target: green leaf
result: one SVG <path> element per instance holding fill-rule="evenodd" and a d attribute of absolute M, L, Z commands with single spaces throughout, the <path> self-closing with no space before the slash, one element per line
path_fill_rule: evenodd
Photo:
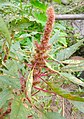
<path fill-rule="evenodd" d="M 33 14 L 36 19 L 36 22 L 39 23 L 40 23 L 44 26 L 46 22 L 47 18 L 45 14 L 46 13 L 42 13 L 34 12 Z"/>
<path fill-rule="evenodd" d="M 84 61 L 83 60 L 79 60 L 69 59 L 70 60 L 65 60 L 61 62 L 64 64 L 75 65 L 79 64 L 77 65 L 84 63 Z"/>
<path fill-rule="evenodd" d="M 84 87 L 84 82 L 83 82 L 79 79 L 72 75 L 68 73 L 61 73 L 52 68 L 50 64 L 45 61 L 46 66 L 52 71 L 58 74 L 64 78 L 69 80 L 74 83 L 75 83 Z"/>
<path fill-rule="evenodd" d="M 71 101 L 70 101 L 78 110 L 84 113 L 84 103 L 83 102 Z"/>
<path fill-rule="evenodd" d="M 64 60 L 69 58 L 72 54 L 76 52 L 77 49 L 78 51 L 79 46 L 83 45 L 84 39 L 82 40 L 81 40 L 77 43 L 69 47 L 64 49 L 65 50 L 61 50 L 57 55 L 56 58 L 58 60 Z"/>
<path fill-rule="evenodd" d="M 47 8 L 47 6 L 38 0 L 31 0 L 30 2 L 32 5 L 40 10 L 41 10 L 45 12 Z"/>
<path fill-rule="evenodd" d="M 70 80 L 72 82 L 76 84 L 84 87 L 84 82 L 82 82 L 82 81 L 71 74 L 67 73 L 60 73 L 60 75 L 64 77 L 66 80 Z"/>
<path fill-rule="evenodd" d="M 53 91 L 55 91 L 53 92 L 67 99 L 75 101 L 79 101 L 84 102 L 84 98 L 77 95 L 73 95 L 69 92 L 63 89 L 52 84 L 50 83 L 52 82 L 47 82 L 47 83 L 52 90 Z"/>
<path fill-rule="evenodd" d="M 66 47 L 67 47 L 67 42 L 65 37 L 62 38 L 62 37 L 57 41 L 60 43 Z"/>
<path fill-rule="evenodd" d="M 19 79 L 19 72 L 18 74 L 19 66 L 17 65 L 20 65 L 16 62 L 18 61 L 12 60 L 7 60 L 6 64 L 3 63 L 3 65 L 7 68 L 5 69 L 6 68 L 2 69 L 3 73 L 4 74 L 5 74 L 12 77 L 17 77 L 15 78 Z"/>
<path fill-rule="evenodd" d="M 58 40 L 59 44 L 60 43 L 66 47 L 67 47 L 67 43 L 66 38 L 67 34 L 64 32 L 60 32 L 60 33 Z"/>
<path fill-rule="evenodd" d="M 73 72 L 78 71 L 83 71 L 84 69 L 84 62 L 82 60 L 81 63 L 75 64 L 72 65 L 72 64 L 65 66 L 62 68 L 60 68 L 62 69 L 60 70 Z M 75 60 L 74 60 L 75 62 L 77 61 Z"/>
<path fill-rule="evenodd" d="M 33 70 L 29 73 L 26 84 L 27 95 L 30 99 L 31 97 L 31 92 L 33 81 Z"/>
<path fill-rule="evenodd" d="M 48 55 L 50 59 L 51 58 L 53 61 L 57 62 L 57 63 L 62 65 L 63 66 L 64 66 L 61 61 L 59 61 L 52 56 L 53 55 Z M 48 63 L 47 65 L 49 65 Z M 51 67 L 51 66 L 50 65 L 50 67 Z"/>
<path fill-rule="evenodd" d="M 66 119 L 59 114 L 60 113 L 55 112 L 48 112 L 44 114 L 43 119 Z"/>
<path fill-rule="evenodd" d="M 52 71 L 58 74 L 60 74 L 57 70 L 53 69 L 50 64 L 45 61 L 46 66 Z"/>
<path fill-rule="evenodd" d="M 60 32 L 60 36 L 63 37 L 67 37 L 67 33 L 65 32 Z"/>
<path fill-rule="evenodd" d="M 14 97 L 13 96 L 13 95 L 10 90 L 3 90 L 0 94 L 0 109 L 6 102 L 6 101 Z"/>
<path fill-rule="evenodd" d="M 61 0 L 52 0 L 54 1 L 60 4 L 61 4 Z"/>
<path fill-rule="evenodd" d="M 0 0 L 0 3 L 3 3 L 7 0 Z"/>
<path fill-rule="evenodd" d="M 20 83 L 19 79 L 18 79 L 15 77 L 10 76 L 6 75 L 2 75 L 1 77 L 0 75 L 0 82 L 7 86 L 8 86 L 15 89 L 20 89 Z"/>
<path fill-rule="evenodd" d="M 22 50 L 20 46 L 20 42 L 15 42 L 17 43 L 12 44 L 10 53 L 10 57 L 14 58 L 12 59 L 17 59 L 18 61 L 22 61 L 22 63 L 25 55 L 25 54 L 23 50 Z M 20 68 L 18 66 L 19 62 L 11 61 L 9 62 L 14 62 L 15 67 Z M 28 38 L 28 40 L 29 40 L 29 39 Z M 23 41 L 24 41 L 24 40 L 23 39 Z M 30 44 L 30 46 L 31 46 L 31 45 Z M 14 68 L 13 69 L 14 71 Z M 17 71 L 17 73 L 18 73 L 18 72 Z"/>
<path fill-rule="evenodd" d="M 3 34 L 7 41 L 10 47 L 11 44 L 11 41 L 10 34 L 6 25 L 3 19 L 0 17 L 0 32 Z"/>
<path fill-rule="evenodd" d="M 60 35 L 63 33 L 67 34 L 64 32 L 66 29 L 67 28 L 63 25 L 61 24 L 63 23 L 56 23 L 55 27 L 56 25 L 56 29 L 61 30 L 62 31 Z"/>
<path fill-rule="evenodd" d="M 19 38 L 23 38 L 22 39 L 24 38 L 31 37 L 31 35 L 26 33 L 22 34 Z"/>
<path fill-rule="evenodd" d="M 28 117 L 28 106 L 23 103 L 23 98 L 25 98 L 21 95 L 17 97 L 16 96 L 12 103 L 11 111 L 10 118 L 11 119 L 28 119 L 27 115 Z"/>
<path fill-rule="evenodd" d="M 50 44 L 54 44 L 52 43 L 56 42 L 54 43 L 58 42 L 58 39 L 60 35 L 60 31 L 58 30 L 56 30 L 56 32 L 49 41 Z"/>
<path fill-rule="evenodd" d="M 31 25 L 31 24 L 28 17 L 20 17 L 20 16 L 17 18 L 13 17 L 15 18 L 9 21 L 11 22 L 9 23 L 12 28 L 13 29 L 20 30 L 25 28 L 29 28 L 27 27 Z"/>

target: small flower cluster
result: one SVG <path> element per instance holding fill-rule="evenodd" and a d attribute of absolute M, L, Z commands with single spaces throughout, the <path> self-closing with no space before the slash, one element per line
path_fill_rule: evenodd
<path fill-rule="evenodd" d="M 45 66 L 45 62 L 48 57 L 47 52 L 50 48 L 51 47 L 48 42 L 49 42 L 50 36 L 52 31 L 54 20 L 55 22 L 55 16 L 53 7 L 52 6 L 48 8 L 47 11 L 47 15 L 48 17 L 44 32 L 43 36 L 41 40 L 41 42 L 39 45 L 38 42 L 35 42 L 36 49 L 35 50 L 36 52 L 34 56 L 34 61 L 33 59 L 32 64 L 34 68 L 34 79 L 36 79 L 37 75 L 41 73 L 42 68 L 46 67 Z"/>

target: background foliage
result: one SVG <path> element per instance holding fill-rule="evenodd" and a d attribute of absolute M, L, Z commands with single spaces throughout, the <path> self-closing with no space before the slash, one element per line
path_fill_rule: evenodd
<path fill-rule="evenodd" d="M 38 119 L 36 118 L 43 119 L 52 119 L 50 118 L 57 119 L 63 119 L 65 118 L 60 115 L 63 115 L 62 110 L 58 108 L 58 112 L 52 112 L 50 106 L 52 102 L 52 97 L 53 95 L 57 95 L 62 96 L 62 99 L 66 98 L 77 108 L 82 112 L 84 113 L 83 106 L 84 108 L 84 79 L 82 78 L 77 78 L 76 76 L 80 74 L 80 72 L 84 70 L 84 59 L 75 61 L 74 59 L 70 59 L 70 58 L 80 47 L 84 45 L 84 41 L 83 37 L 82 40 L 77 34 L 73 34 L 73 32 L 74 28 L 73 28 L 65 21 L 56 21 L 54 25 L 53 31 L 49 43 L 52 44 L 52 48 L 50 52 L 49 53 L 49 58 L 47 63 L 46 61 L 46 65 L 51 71 L 56 72 L 50 74 L 46 77 L 44 76 L 40 83 L 35 85 L 33 85 L 33 70 L 31 70 L 31 62 L 33 58 L 33 56 L 35 52 L 35 47 L 34 42 L 35 40 L 39 42 L 40 44 L 40 40 L 43 34 L 43 33 L 47 18 L 46 14 L 46 10 L 51 3 L 46 1 L 32 0 L 28 1 L 24 0 L 25 1 L 19 0 L 1 0 L 0 3 L 0 118 L 9 119 L 25 119 L 29 118 Z M 55 0 L 51 1 L 53 2 L 55 9 L 56 13 L 82 13 L 83 9 L 83 5 L 79 10 L 80 5 L 82 2 L 77 1 L 78 6 L 74 7 L 75 3 L 74 1 L 70 2 L 70 0 L 67 6 L 66 7 L 62 7 L 64 6 L 63 2 L 60 1 L 62 0 Z M 23 86 L 26 81 L 26 89 L 28 94 L 26 96 L 25 92 L 22 92 L 24 87 L 21 86 Z M 76 86 L 75 90 L 68 87 L 68 90 L 65 85 L 71 85 L 69 84 Z M 44 82 L 46 81 L 47 83 Z"/>

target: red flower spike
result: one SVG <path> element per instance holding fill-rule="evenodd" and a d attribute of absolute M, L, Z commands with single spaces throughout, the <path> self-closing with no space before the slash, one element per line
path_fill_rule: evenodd
<path fill-rule="evenodd" d="M 48 8 L 47 11 L 47 15 L 48 17 L 44 31 L 44 34 L 41 40 L 41 42 L 39 45 L 37 41 L 35 41 L 35 45 L 36 47 L 35 52 L 36 50 L 34 57 L 34 58 L 31 62 L 33 66 L 32 68 L 34 68 L 34 73 L 33 72 L 34 80 L 37 76 L 38 78 L 38 73 L 37 73 L 38 71 L 40 75 L 41 73 L 42 68 L 45 68 L 46 67 L 45 62 L 46 61 L 48 57 L 47 52 L 51 47 L 52 46 L 48 44 L 49 42 L 50 37 L 52 30 L 55 19 L 54 9 L 52 6 Z M 35 67 L 34 66 L 34 64 L 36 64 Z"/>
<path fill-rule="evenodd" d="M 53 25 L 55 20 L 55 15 L 54 10 L 52 6 L 50 6 L 47 10 L 47 14 L 48 18 L 45 28 L 43 37 L 41 41 L 42 44 L 45 43 L 47 44 L 49 40 L 52 30 Z"/>

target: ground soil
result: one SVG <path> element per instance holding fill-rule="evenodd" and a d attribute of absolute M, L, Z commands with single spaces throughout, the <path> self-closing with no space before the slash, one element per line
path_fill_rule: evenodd
<path fill-rule="evenodd" d="M 65 117 L 67 119 L 84 119 L 84 113 L 81 112 L 74 107 L 68 100 L 63 98 L 59 96 L 54 96 L 53 95 L 52 100 L 51 108 L 53 112 L 59 112 L 57 111 L 61 110 L 61 115 Z M 56 100 L 59 100 L 58 104 L 56 104 Z"/>

